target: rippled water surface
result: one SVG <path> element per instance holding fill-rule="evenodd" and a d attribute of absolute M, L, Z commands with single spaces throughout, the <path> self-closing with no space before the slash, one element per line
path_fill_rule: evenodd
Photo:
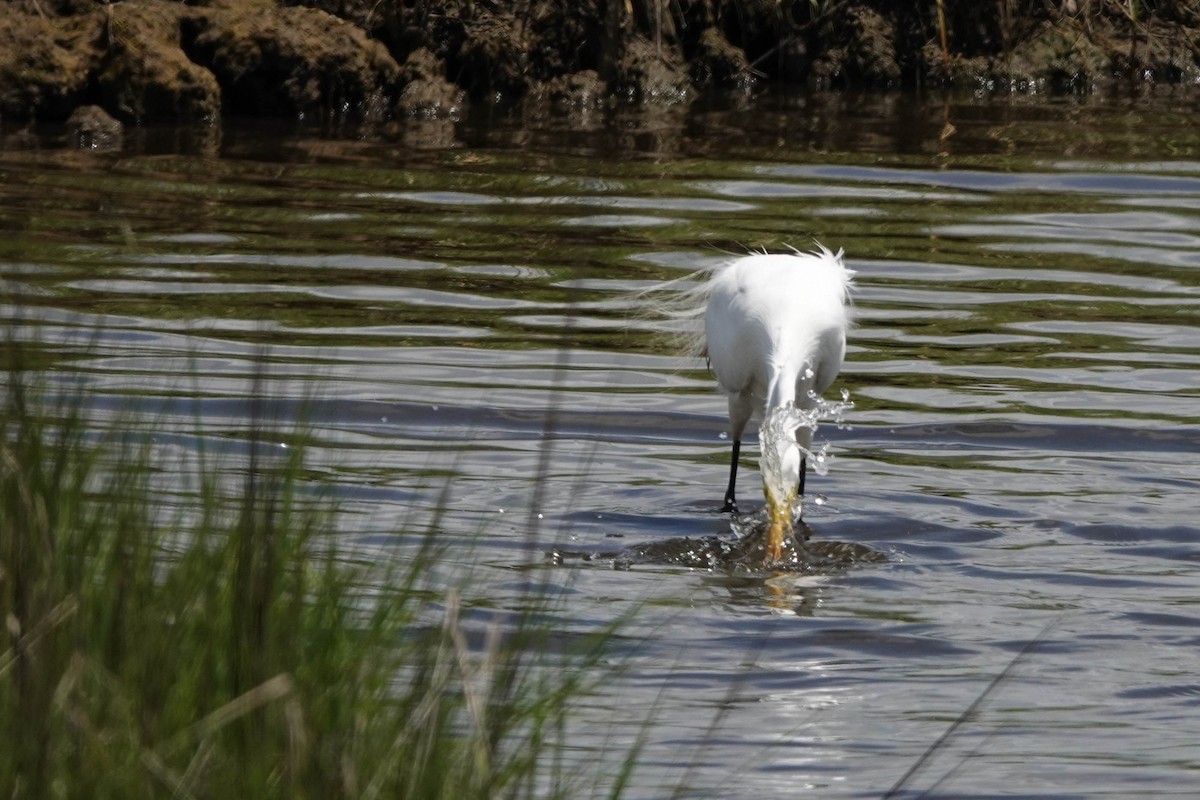
<path fill-rule="evenodd" d="M 361 141 L 238 128 L 199 142 L 146 131 L 116 154 L 80 153 L 14 136 L 0 156 L 0 268 L 7 287 L 5 316 L 42 342 L 46 369 L 81 377 L 105 407 L 170 398 L 169 412 L 203 422 L 164 448 L 237 441 L 250 424 L 246 400 L 259 359 L 269 364 L 271 402 L 284 417 L 311 402 L 313 484 L 332 488 L 347 510 L 342 534 L 356 545 L 403 550 L 430 524 L 476 570 L 478 626 L 519 604 L 525 574 L 548 574 L 567 594 L 555 626 L 568 638 L 637 610 L 619 636 L 607 690 L 583 700 L 566 758 L 618 767 L 630 742 L 646 740 L 629 796 L 746 797 L 881 797 L 1008 667 L 1009 671 L 899 793 L 903 795 L 1059 797 L 1192 796 L 1200 779 L 1200 556 L 1197 489 L 1200 414 L 1200 101 L 1183 91 L 1163 98 L 915 101 L 910 98 L 843 97 L 713 104 L 651 117 L 475 120 L 419 140 Z M 634 313 L 630 293 L 752 248 L 808 247 L 814 239 L 844 251 L 857 276 L 857 324 L 835 392 L 847 388 L 856 408 L 816 433 L 834 456 L 827 476 L 810 476 L 806 520 L 815 541 L 848 543 L 887 555 L 885 561 L 806 575 L 782 576 L 612 561 L 607 554 L 671 539 L 729 536 L 729 519 L 717 513 L 726 476 L 725 406 L 701 360 L 683 358 L 660 327 Z M 756 443 L 747 441 L 742 476 L 743 505 L 756 505 Z"/>

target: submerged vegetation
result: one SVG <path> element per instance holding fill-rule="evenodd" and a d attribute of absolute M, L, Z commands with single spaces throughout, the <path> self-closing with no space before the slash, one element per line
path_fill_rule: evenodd
<path fill-rule="evenodd" d="M 590 791 L 551 758 L 567 712 L 604 640 L 602 634 L 549 664 L 544 645 L 555 592 L 533 582 L 525 614 L 478 632 L 464 623 L 465 598 L 428 578 L 431 567 L 446 559 L 429 535 L 406 557 L 355 560 L 338 544 L 336 505 L 305 488 L 303 431 L 279 429 L 259 410 L 239 456 L 206 454 L 202 446 L 169 466 L 155 439 L 164 426 L 133 412 L 103 422 L 92 418 L 87 398 L 20 367 L 29 357 L 10 341 L 0 414 L 0 616 L 6 625 L 0 652 L 0 794 L 8 798 L 87 797 L 443 797 L 466 798 L 574 796 Z"/>

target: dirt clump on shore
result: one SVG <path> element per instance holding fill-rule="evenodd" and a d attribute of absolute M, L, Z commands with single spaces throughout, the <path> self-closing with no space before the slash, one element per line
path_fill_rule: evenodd
<path fill-rule="evenodd" d="M 0 0 L 0 119 L 65 120 L 80 107 L 95 106 L 125 124 L 159 121 L 216 123 L 223 114 L 291 116 L 336 121 L 382 122 L 407 119 L 458 119 L 469 102 L 543 100 L 572 110 L 616 103 L 678 105 L 709 89 L 747 91 L 767 83 L 789 83 L 821 89 L 963 86 L 984 91 L 1086 91 L 1116 81 L 1191 83 L 1200 81 L 1200 10 L 1189 0 L 1148 0 L 1132 5 L 1114 0 L 1016 0 L 995 4 L 901 4 L 877 0 L 845 1 L 701 0 L 683 5 L 662 0 L 581 0 L 569 4 L 540 0 L 310 0 L 301 3 L 272 0 L 121 0 Z"/>

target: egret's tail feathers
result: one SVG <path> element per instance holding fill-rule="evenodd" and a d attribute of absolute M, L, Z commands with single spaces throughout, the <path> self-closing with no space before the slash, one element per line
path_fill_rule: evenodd
<path fill-rule="evenodd" d="M 633 318 L 671 336 L 677 351 L 688 357 L 704 357 L 707 352 L 704 330 L 704 315 L 715 282 L 724 271 L 740 261 L 744 256 L 736 256 L 699 269 L 685 275 L 631 292 L 626 299 L 633 310 Z M 788 249 L 799 259 L 817 263 L 827 268 L 841 285 L 844 300 L 848 301 L 853 287 L 854 271 L 846 267 L 843 261 L 844 252 L 841 248 L 835 253 L 814 239 L 815 250 L 804 252 L 789 245 Z M 747 255 L 769 255 L 765 247 L 761 251 L 749 250 Z"/>
<path fill-rule="evenodd" d="M 710 290 L 708 283 L 713 269 L 705 268 L 671 280 L 653 284 L 631 292 L 622 299 L 629 309 L 632 320 L 667 336 L 675 350 L 689 357 L 703 357 L 705 348 L 703 315 Z"/>

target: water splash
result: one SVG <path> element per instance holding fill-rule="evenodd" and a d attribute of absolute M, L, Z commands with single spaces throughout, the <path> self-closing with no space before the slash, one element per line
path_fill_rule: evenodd
<path fill-rule="evenodd" d="M 555 566 L 595 566 L 627 571 L 641 566 L 670 566 L 768 578 L 783 573 L 810 575 L 828 575 L 861 565 L 886 562 L 889 556 L 860 543 L 816 540 L 811 538 L 812 533 L 803 522 L 798 522 L 794 536 L 786 541 L 783 557 L 769 562 L 764 559 L 765 516 L 760 513 L 739 518 L 730 524 L 735 538 L 722 536 L 680 537 L 632 545 L 620 551 L 594 552 L 555 549 L 544 553 L 545 562 Z"/>
<path fill-rule="evenodd" d="M 735 539 L 717 536 L 678 538 L 632 546 L 616 553 L 592 553 L 555 550 L 545 554 L 551 564 L 606 562 L 616 569 L 629 569 L 641 564 L 664 564 L 693 568 L 755 574 L 770 573 L 825 574 L 859 564 L 883 562 L 887 556 L 862 544 L 812 541 L 812 532 L 800 518 L 801 504 L 797 495 L 800 459 L 804 457 L 818 474 L 827 474 L 830 460 L 827 443 L 815 449 L 810 444 L 820 422 L 831 421 L 844 428 L 843 414 L 855 407 L 844 390 L 840 401 L 826 401 L 810 395 L 811 408 L 801 409 L 792 404 L 770 411 L 760 426 L 761 467 L 768 504 L 754 513 L 733 515 L 729 524 Z M 777 533 L 783 534 L 781 540 L 772 538 Z"/>
<path fill-rule="evenodd" d="M 819 475 L 827 475 L 831 459 L 826 442 L 814 449 L 811 443 L 820 421 L 832 421 L 840 428 L 845 427 L 844 414 L 854 407 L 847 390 L 842 390 L 840 401 L 828 401 L 810 393 L 811 408 L 800 408 L 791 403 L 769 410 L 759 428 L 760 452 L 760 469 L 768 502 L 791 507 L 793 519 L 798 518 L 802 510 L 801 498 L 796 496 L 801 460 L 805 459 L 809 468 Z"/>

